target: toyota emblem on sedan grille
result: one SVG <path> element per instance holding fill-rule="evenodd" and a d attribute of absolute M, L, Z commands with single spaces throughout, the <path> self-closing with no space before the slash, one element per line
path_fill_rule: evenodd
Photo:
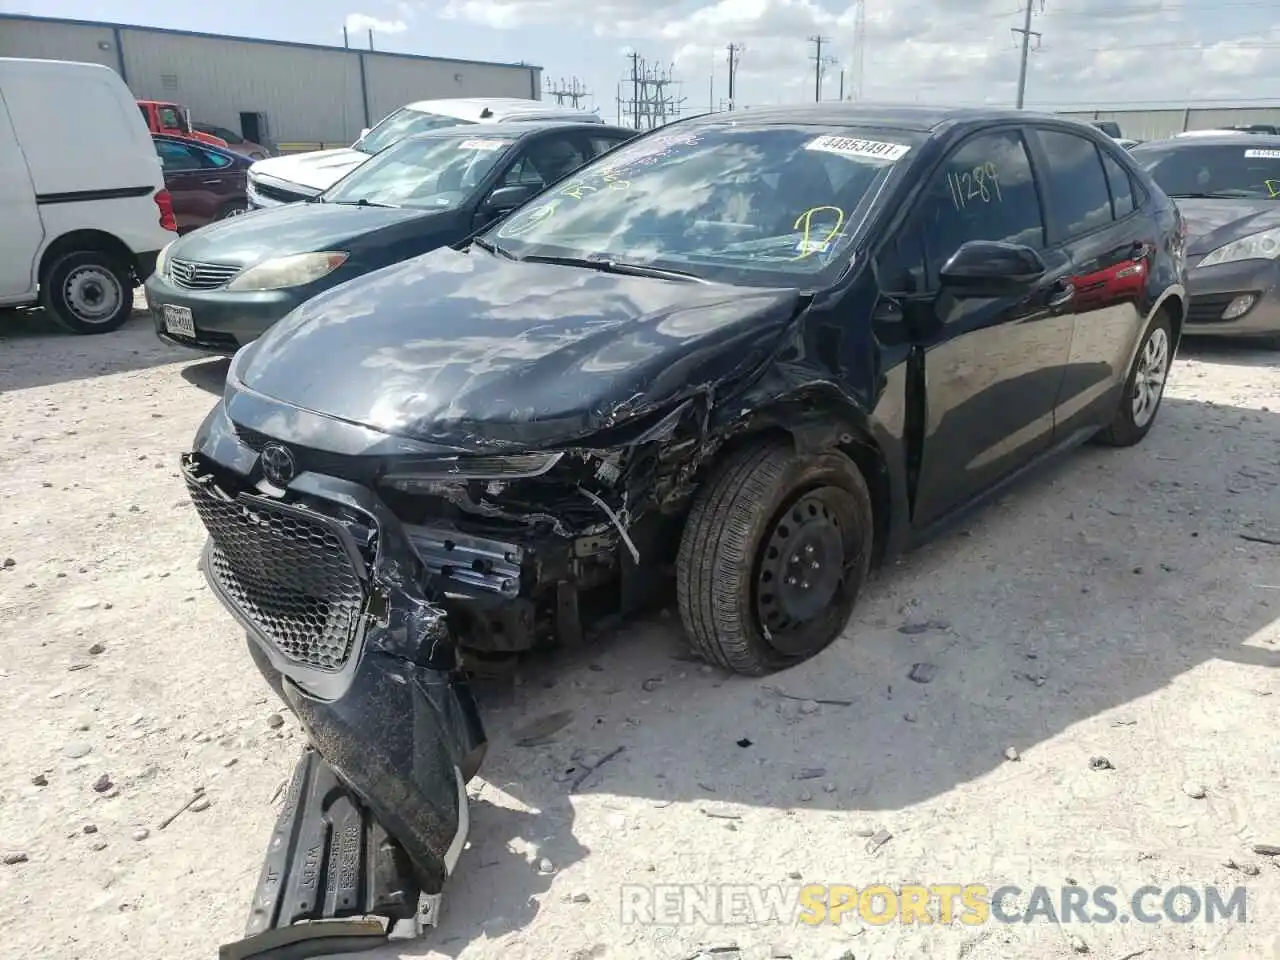
<path fill-rule="evenodd" d="M 262 448 L 260 459 L 265 478 L 273 484 L 282 487 L 287 485 L 293 478 L 296 472 L 296 464 L 293 454 L 284 446 L 271 442 Z"/>

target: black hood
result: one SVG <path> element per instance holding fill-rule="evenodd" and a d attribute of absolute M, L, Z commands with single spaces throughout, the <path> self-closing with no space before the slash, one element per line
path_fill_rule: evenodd
<path fill-rule="evenodd" d="M 1275 200 L 1253 199 L 1204 199 L 1184 198 L 1175 201 L 1188 224 L 1188 253 L 1192 256 L 1201 256 L 1225 244 L 1260 231 L 1280 226 L 1280 208 Z"/>
<path fill-rule="evenodd" d="M 608 274 L 593 269 L 510 261 L 477 249 L 467 254 L 444 248 L 354 280 L 309 300 L 240 353 L 233 366 L 228 389 L 244 388 L 286 404 L 401 437 L 463 449 L 569 441 L 709 387 L 713 390 L 759 365 L 796 314 L 802 296 L 797 290 L 752 288 Z"/>
<path fill-rule="evenodd" d="M 349 249 L 353 240 L 391 228 L 413 224 L 412 230 L 426 226 L 426 221 L 449 215 L 431 210 L 345 205 L 311 202 L 257 210 L 210 224 L 176 241 L 170 251 L 171 256 L 194 261 L 246 266 L 269 257 L 336 249 Z"/>

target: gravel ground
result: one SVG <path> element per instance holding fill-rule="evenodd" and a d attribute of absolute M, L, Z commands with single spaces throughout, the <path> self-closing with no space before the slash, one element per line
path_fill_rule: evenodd
<path fill-rule="evenodd" d="M 1280 703 L 1280 417 L 1279 355 L 1199 344 L 1181 355 L 1154 433 L 1135 450 L 1083 449 L 1021 484 L 958 530 L 879 575 L 842 641 L 814 661 L 764 682 L 724 676 L 686 660 L 671 615 L 635 625 L 599 645 L 531 665 L 512 686 L 481 690 L 493 747 L 474 792 L 472 841 L 449 888 L 442 926 L 412 946 L 366 957 L 681 959 L 720 945 L 719 958 L 1057 958 L 1279 958 L 1280 862 L 1252 848 L 1280 842 L 1278 707 Z M 0 918 L 9 957 L 120 960 L 209 956 L 240 933 L 281 787 L 302 742 L 250 664 L 241 636 L 204 586 L 196 565 L 203 534 L 178 479 L 175 460 L 219 391 L 225 363 L 196 359 L 159 343 L 142 317 L 111 337 L 61 336 L 36 312 L 0 317 L 0 845 Z M 1116 886 L 1121 901 L 1143 885 L 1247 887 L 1249 923 L 995 923 L 837 927 L 782 923 L 730 926 L 621 924 L 622 883 L 1017 884 L 1050 886 Z M 573 719 L 541 746 L 518 746 L 529 724 L 563 710 Z M 625 748 L 571 794 L 568 780 L 620 746 Z M 162 826 L 201 787 L 204 799 Z"/>

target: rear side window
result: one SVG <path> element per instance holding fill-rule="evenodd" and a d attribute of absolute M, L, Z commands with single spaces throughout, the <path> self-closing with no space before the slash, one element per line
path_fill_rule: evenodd
<path fill-rule="evenodd" d="M 592 136 L 590 142 L 592 157 L 599 156 L 607 152 L 626 140 L 616 137 Z"/>
<path fill-rule="evenodd" d="M 201 159 L 202 151 L 198 151 L 185 145 L 169 141 L 156 141 L 157 152 L 161 159 L 164 172 L 176 172 L 200 169 L 204 166 Z"/>
<path fill-rule="evenodd" d="M 219 153 L 198 148 L 193 148 L 201 160 L 201 165 L 206 168 L 211 168 L 215 169 L 230 166 L 232 162 L 231 158 Z"/>
<path fill-rule="evenodd" d="M 1048 169 L 1045 184 L 1050 204 L 1056 216 L 1058 225 L 1065 235 L 1062 239 L 1069 240 L 1098 228 L 1112 221 L 1111 193 L 1099 150 L 1091 140 L 1074 134 L 1051 130 L 1039 130 L 1038 134 L 1048 159 Z"/>
<path fill-rule="evenodd" d="M 1133 186 L 1129 176 L 1120 163 L 1106 153 L 1102 152 L 1103 163 L 1110 190 L 1114 215 L 1116 219 L 1124 218 L 1135 209 L 1135 202 Z"/>

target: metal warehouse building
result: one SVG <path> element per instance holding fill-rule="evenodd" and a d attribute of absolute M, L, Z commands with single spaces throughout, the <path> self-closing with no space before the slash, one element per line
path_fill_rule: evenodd
<path fill-rule="evenodd" d="M 1101 109 L 1085 111 L 1063 111 L 1068 115 L 1085 121 L 1102 120 L 1116 121 L 1125 136 L 1144 140 L 1159 139 L 1189 130 L 1201 130 L 1252 124 L 1280 125 L 1280 105 L 1258 106 L 1224 106 L 1217 107 L 1196 107 L 1153 109 Z"/>
<path fill-rule="evenodd" d="M 533 65 L 492 63 L 236 37 L 109 23 L 0 14 L 0 56 L 96 62 L 120 72 L 137 98 L 177 102 L 190 108 L 193 119 L 242 131 L 242 113 L 251 122 L 265 120 L 267 134 L 280 145 L 349 145 L 365 129 L 405 103 L 432 98 L 495 96 L 541 99 L 541 68 Z"/>

